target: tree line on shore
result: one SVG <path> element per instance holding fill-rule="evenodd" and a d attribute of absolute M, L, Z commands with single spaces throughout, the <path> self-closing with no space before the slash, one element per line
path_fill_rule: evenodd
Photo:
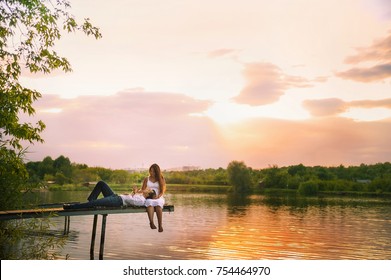
<path fill-rule="evenodd" d="M 98 39 L 102 37 L 98 27 L 94 26 L 87 17 L 80 21 L 72 14 L 70 1 L 66 0 L 48 1 L 36 1 L 15 0 L 11 1 L 0 1 L 0 188 L 2 192 L 0 199 L 0 210 L 20 209 L 26 206 L 23 198 L 32 180 L 27 171 L 24 161 L 29 144 L 45 142 L 40 133 L 45 129 L 45 124 L 40 120 L 34 122 L 30 119 L 36 112 L 33 103 L 42 97 L 41 93 L 33 88 L 26 87 L 21 80 L 22 76 L 30 74 L 40 75 L 49 74 L 53 71 L 68 72 L 72 70 L 70 62 L 57 51 L 56 44 L 66 34 L 81 33 Z M 54 258 L 53 248 L 62 246 L 61 239 L 56 239 L 46 233 L 50 226 L 49 218 L 31 219 L 27 223 L 24 219 L 9 221 L 0 221 L 0 259 L 43 259 Z"/>
<path fill-rule="evenodd" d="M 54 71 L 69 72 L 72 68 L 68 59 L 57 52 L 56 43 L 67 33 L 81 33 L 98 39 L 102 37 L 98 27 L 94 26 L 87 17 L 80 21 L 73 16 L 70 2 L 66 0 L 48 1 L 16 1 L 0 1 L 0 58 L 2 62 L 0 69 L 0 186 L 2 192 L 0 199 L 0 210 L 22 209 L 26 207 L 23 197 L 29 190 L 43 185 L 50 180 L 61 186 L 69 183 L 79 187 L 81 183 L 102 180 L 119 184 L 138 183 L 148 172 L 131 173 L 125 170 L 115 170 L 72 163 L 68 158 L 61 156 L 53 160 L 49 156 L 40 162 L 24 162 L 29 144 L 45 142 L 41 135 L 46 125 L 40 120 L 34 123 L 24 117 L 33 117 L 36 111 L 33 103 L 41 98 L 42 94 L 35 89 L 26 87 L 21 82 L 22 73 L 49 74 Z M 287 188 L 310 193 L 316 190 L 346 188 L 379 192 L 391 192 L 390 163 L 381 163 L 373 165 L 361 165 L 357 167 L 347 167 L 341 166 L 333 168 L 296 166 L 282 167 L 273 166 L 259 170 L 249 168 L 242 162 L 233 161 L 225 168 L 200 170 L 181 172 L 165 172 L 168 184 L 206 184 L 231 185 L 234 191 L 247 192 L 261 188 Z M 27 223 L 22 219 L 13 221 L 0 221 L 0 259 L 47 259 L 56 257 L 54 248 L 62 247 L 62 243 L 47 233 L 50 226 L 49 218 L 39 218 Z M 366 180 L 367 183 L 359 185 L 357 180 Z"/>
<path fill-rule="evenodd" d="M 309 195 L 321 192 L 369 192 L 384 193 L 391 192 L 391 163 L 362 164 L 358 166 L 345 166 L 341 165 L 333 167 L 294 165 L 283 167 L 279 167 L 275 165 L 260 169 L 254 169 L 239 161 L 231 161 L 226 168 L 213 168 L 185 171 L 165 171 L 164 175 L 168 184 L 194 185 L 226 185 L 232 186 L 232 190 L 238 192 L 250 192 L 265 189 L 279 189 L 296 190 L 302 194 Z M 62 155 L 55 159 L 48 156 L 41 161 L 25 163 L 29 176 L 29 182 L 41 186 L 50 182 L 61 186 L 71 184 L 77 187 L 89 182 L 95 182 L 101 180 L 115 184 L 140 184 L 143 178 L 148 174 L 148 170 L 142 171 L 116 170 L 100 167 L 90 167 L 85 164 L 72 163 L 70 159 Z"/>

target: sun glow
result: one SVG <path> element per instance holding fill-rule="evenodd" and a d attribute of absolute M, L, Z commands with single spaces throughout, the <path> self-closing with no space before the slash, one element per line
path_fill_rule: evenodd
<path fill-rule="evenodd" d="M 386 119 L 391 118 L 391 112 L 389 109 L 385 108 L 351 108 L 346 112 L 340 115 L 344 117 L 350 118 L 356 121 L 368 121 L 366 122 L 374 121 L 378 121 Z"/>
<path fill-rule="evenodd" d="M 205 115 L 209 117 L 219 124 L 237 123 L 246 119 L 250 117 L 254 117 L 254 113 L 250 110 L 249 106 L 239 105 L 227 102 L 224 103 L 220 102 L 221 103 L 216 103 L 206 111 Z"/>
<path fill-rule="evenodd" d="M 253 106 L 240 104 L 229 102 L 219 102 L 210 107 L 204 114 L 212 119 L 217 123 L 223 125 L 228 124 L 236 124 L 250 119 L 261 118 L 286 119 L 289 120 L 298 120 L 307 119 L 309 116 L 308 112 L 307 112 L 301 108 L 290 107 L 285 104 L 281 103 L 277 103 L 269 105 L 259 106 Z"/>
<path fill-rule="evenodd" d="M 63 110 L 60 108 L 50 108 L 46 109 L 40 110 L 40 112 L 45 113 L 54 113 L 52 114 L 61 113 Z"/>

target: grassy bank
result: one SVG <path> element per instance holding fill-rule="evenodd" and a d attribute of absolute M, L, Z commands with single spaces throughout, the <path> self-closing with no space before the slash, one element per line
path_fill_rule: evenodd
<path fill-rule="evenodd" d="M 282 195 L 297 195 L 305 197 L 303 196 L 334 197 L 332 196 L 339 197 L 344 197 L 342 196 L 351 197 L 378 197 L 391 198 L 391 193 L 387 192 L 383 193 L 375 192 L 370 192 L 348 191 L 318 191 L 316 194 L 310 195 L 299 194 L 297 190 L 287 189 L 277 189 L 272 188 L 268 189 L 263 189 L 256 192 L 254 193 L 259 194 L 273 196 L 273 195 L 277 196 Z"/>
<path fill-rule="evenodd" d="M 191 185 L 175 184 L 171 184 L 167 186 L 168 191 L 175 193 L 176 192 L 185 192 L 204 193 L 228 193 L 231 188 L 231 186 L 227 185 Z"/>
<path fill-rule="evenodd" d="M 220 193 L 222 194 L 230 192 L 233 188 L 229 185 L 218 185 L 174 184 L 167 184 L 167 191 L 170 193 Z M 368 192 L 350 191 L 319 191 L 311 196 L 341 196 L 364 197 L 384 197 L 391 198 L 391 193 Z M 294 189 L 262 188 L 264 189 L 257 189 L 253 191 L 253 194 L 270 195 L 298 195 L 298 191 Z M 61 185 L 51 185 L 46 188 L 50 191 L 91 191 L 94 186 L 82 186 L 80 185 L 76 186 L 72 184 L 60 186 Z M 129 192 L 134 184 L 127 185 L 119 184 L 109 184 L 114 191 L 118 193 L 124 193 Z"/>
<path fill-rule="evenodd" d="M 195 185 L 173 184 L 167 184 L 167 191 L 172 193 L 181 192 L 207 193 L 227 193 L 232 187 L 228 185 Z M 72 184 L 64 185 L 62 186 L 54 184 L 48 186 L 47 189 L 51 191 L 88 191 L 93 189 L 94 185 L 86 186 L 78 185 L 76 186 Z M 134 184 L 127 185 L 119 184 L 113 184 L 109 183 L 110 186 L 114 191 L 119 193 L 124 192 L 129 192 Z"/>

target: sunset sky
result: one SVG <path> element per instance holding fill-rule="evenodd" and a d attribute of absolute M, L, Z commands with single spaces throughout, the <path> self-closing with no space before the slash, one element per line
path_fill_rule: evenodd
<path fill-rule="evenodd" d="M 146 167 L 155 162 L 165 169 L 187 165 L 209 168 L 226 167 L 231 160 L 239 160 L 254 168 L 264 168 L 270 165 L 286 166 L 298 164 L 331 166 L 369 164 L 391 160 L 391 0 L 243 0 L 239 1 L 219 0 L 168 0 L 164 1 L 136 0 L 72 0 L 72 12 L 79 21 L 88 16 L 92 23 L 100 28 L 103 38 L 99 40 L 80 34 L 64 35 L 57 45 L 57 53 L 68 58 L 73 68 L 71 73 L 54 72 L 50 75 L 23 74 L 22 83 L 43 93 L 43 98 L 35 103 L 37 114 L 28 121 L 43 120 L 47 127 L 42 135 L 46 143 L 30 146 L 28 160 L 41 160 L 48 155 L 54 158 L 64 154 L 74 162 L 110 168 L 135 168 Z"/>

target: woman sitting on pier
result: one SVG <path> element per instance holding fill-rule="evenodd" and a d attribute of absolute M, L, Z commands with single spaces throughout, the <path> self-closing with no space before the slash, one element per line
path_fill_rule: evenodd
<path fill-rule="evenodd" d="M 155 229 L 157 228 L 154 223 L 154 212 L 156 212 L 158 223 L 158 231 L 163 233 L 162 221 L 163 211 L 163 207 L 165 203 L 164 194 L 166 190 L 166 183 L 163 175 L 159 166 L 155 163 L 150 166 L 149 171 L 149 176 L 145 178 L 143 182 L 142 189 L 143 190 L 151 189 L 155 191 L 157 197 L 149 198 L 147 199 L 145 205 L 147 208 L 147 212 L 150 225 L 151 229 Z"/>
<path fill-rule="evenodd" d="M 134 188 L 132 194 L 123 194 L 119 195 L 114 193 L 112 189 L 103 181 L 99 181 L 96 185 L 91 193 L 88 198 L 88 202 L 84 203 L 68 204 L 64 204 L 63 207 L 65 209 L 80 209 L 93 208 L 97 206 L 110 207 L 133 206 L 145 206 L 146 199 L 152 199 L 156 197 L 156 192 L 149 188 L 145 188 L 141 190 L 137 190 L 137 188 Z M 100 199 L 97 199 L 101 192 L 104 197 Z"/>

